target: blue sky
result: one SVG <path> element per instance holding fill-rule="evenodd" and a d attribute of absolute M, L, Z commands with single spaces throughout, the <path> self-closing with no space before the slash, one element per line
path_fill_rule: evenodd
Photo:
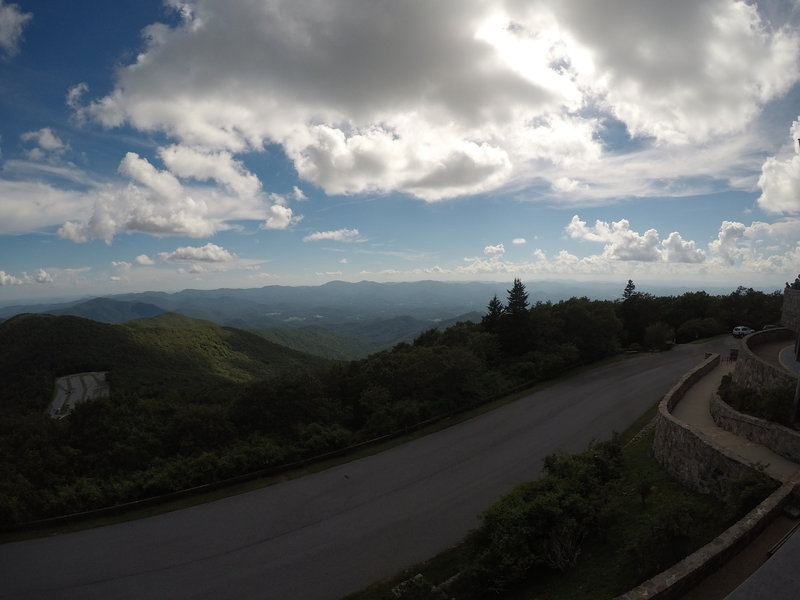
<path fill-rule="evenodd" d="M 0 301 L 151 290 L 317 284 L 334 279 L 357 281 L 563 279 L 720 286 L 778 289 L 800 271 L 800 27 L 800 8 L 794 2 L 520 1 L 441 0 L 435 3 L 387 0 L 275 1 L 215 0 L 87 0 L 80 2 L 0 0 Z"/>

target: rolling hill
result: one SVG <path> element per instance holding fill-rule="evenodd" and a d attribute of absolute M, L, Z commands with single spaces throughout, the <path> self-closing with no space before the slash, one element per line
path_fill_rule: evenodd
<path fill-rule="evenodd" d="M 320 368 L 328 364 L 326 360 L 278 345 L 252 333 L 165 312 L 158 316 L 134 320 L 124 324 L 105 324 L 79 317 L 36 314 L 18 315 L 0 324 L 0 376 L 5 388 L 0 400 L 0 409 L 45 407 L 52 393 L 54 377 L 86 371 L 108 371 L 113 394 L 134 393 L 145 398 L 172 395 L 192 399 L 214 394 L 222 394 L 233 384 L 249 382 L 286 372 Z"/>

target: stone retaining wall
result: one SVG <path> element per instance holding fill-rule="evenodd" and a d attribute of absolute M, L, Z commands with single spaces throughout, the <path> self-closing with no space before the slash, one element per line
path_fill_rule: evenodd
<path fill-rule="evenodd" d="M 685 375 L 660 402 L 654 445 L 654 452 L 658 461 L 675 477 L 689 487 L 702 493 L 725 494 L 728 480 L 747 473 L 751 468 L 739 462 L 723 448 L 717 448 L 712 440 L 688 425 L 674 418 L 670 412 L 694 383 L 716 367 L 720 360 L 719 355 L 712 355 L 699 366 Z M 616 600 L 677 600 L 703 579 L 740 551 L 742 547 L 754 539 L 779 512 L 792 494 L 798 495 L 797 482 L 789 482 L 784 484 L 742 519 L 699 550 L 639 586 L 616 598 Z"/>
<path fill-rule="evenodd" d="M 789 329 L 780 328 L 753 333 L 744 339 L 731 380 L 735 385 L 756 390 L 784 387 L 796 384 L 796 378 L 784 369 L 757 356 L 752 350 L 760 345 L 784 340 L 789 344 L 794 339 L 794 335 Z"/>
<path fill-rule="evenodd" d="M 784 326 L 796 332 L 800 332 L 800 290 L 796 290 L 789 288 L 785 288 L 784 291 L 781 322 Z"/>
<path fill-rule="evenodd" d="M 728 481 L 749 474 L 750 467 L 741 463 L 735 456 L 723 448 L 716 447 L 710 439 L 697 430 L 677 419 L 670 413 L 686 392 L 694 383 L 716 367 L 721 357 L 715 353 L 695 369 L 686 374 L 665 396 L 660 403 L 654 443 L 654 454 L 659 463 L 674 477 L 691 489 L 701 493 L 710 493 L 722 498 L 727 494 Z"/>
<path fill-rule="evenodd" d="M 781 456 L 800 464 L 800 433 L 778 424 L 741 413 L 733 408 L 716 395 L 712 401 L 710 410 L 712 418 L 718 426 L 737 435 L 764 446 Z"/>

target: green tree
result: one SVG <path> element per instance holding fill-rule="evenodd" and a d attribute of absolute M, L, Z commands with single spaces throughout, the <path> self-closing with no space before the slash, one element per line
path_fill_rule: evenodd
<path fill-rule="evenodd" d="M 643 342 L 647 349 L 662 350 L 668 347 L 669 343 L 673 342 L 675 335 L 674 330 L 666 323 L 659 321 L 648 325 L 645 329 Z"/>
<path fill-rule="evenodd" d="M 633 281 L 629 279 L 623 293 L 622 298 L 624 302 L 630 299 L 637 293 L 635 285 Z"/>
<path fill-rule="evenodd" d="M 485 330 L 492 332 L 496 331 L 505 312 L 505 309 L 495 293 L 487 307 L 487 312 L 482 318 L 481 323 Z"/>
<path fill-rule="evenodd" d="M 525 286 L 520 279 L 515 278 L 511 289 L 507 291 L 508 295 L 508 299 L 506 307 L 506 312 L 511 315 L 516 315 L 526 313 L 528 309 L 528 295 Z"/>

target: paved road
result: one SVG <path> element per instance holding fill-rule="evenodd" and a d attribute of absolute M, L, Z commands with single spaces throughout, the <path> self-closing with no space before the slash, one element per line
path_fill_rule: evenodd
<path fill-rule="evenodd" d="M 453 545 L 478 524 L 477 514 L 516 483 L 537 477 L 543 457 L 554 451 L 581 451 L 593 439 L 607 438 L 613 430 L 622 430 L 669 390 L 680 376 L 702 360 L 706 351 L 725 352 L 725 340 L 703 345 L 684 345 L 661 355 L 645 355 L 592 370 L 581 377 L 562 382 L 495 411 L 386 452 L 319 473 L 227 499 L 147 519 L 87 531 L 0 546 L 0 598 L 58 598 L 79 599 L 176 598 L 215 599 L 236 598 L 326 600 L 339 598 Z"/>

